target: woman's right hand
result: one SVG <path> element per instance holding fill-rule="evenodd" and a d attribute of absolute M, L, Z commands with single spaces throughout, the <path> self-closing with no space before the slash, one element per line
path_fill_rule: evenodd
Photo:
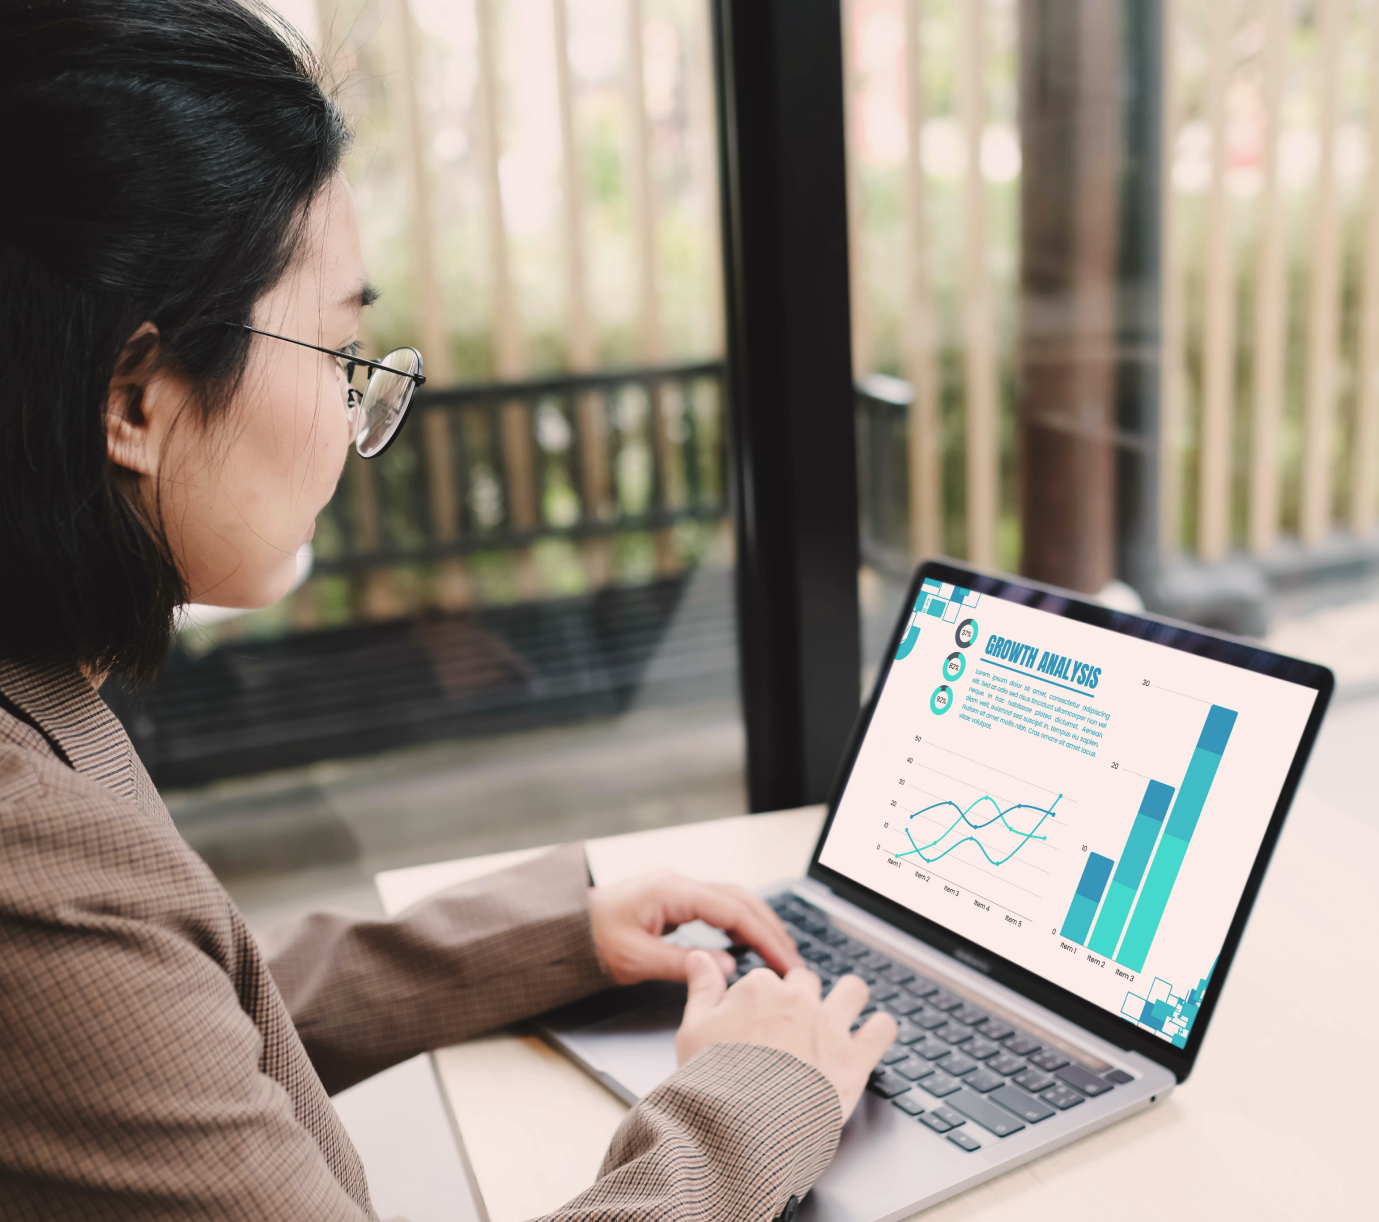
<path fill-rule="evenodd" d="M 869 999 L 868 985 L 855 975 L 840 978 L 826 998 L 821 998 L 820 977 L 805 968 L 791 969 L 783 979 L 764 967 L 754 970 L 729 989 L 719 965 L 702 949 L 687 956 L 688 1001 L 676 1041 L 678 1061 L 682 1065 L 702 1049 L 716 1043 L 748 1043 L 774 1048 L 789 1053 L 822 1072 L 837 1089 L 844 1121 L 851 1115 L 874 1067 L 897 1036 L 897 1023 L 888 1013 L 876 1012 L 854 1033 L 849 1029 Z"/>

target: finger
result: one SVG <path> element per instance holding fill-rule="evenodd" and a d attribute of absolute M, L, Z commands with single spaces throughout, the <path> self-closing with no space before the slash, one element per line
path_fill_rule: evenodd
<path fill-rule="evenodd" d="M 787 986 L 815 999 L 819 997 L 821 990 L 821 982 L 819 976 L 808 968 L 801 967 L 792 969 L 785 975 L 784 980 Z"/>
<path fill-rule="evenodd" d="M 735 942 L 755 949 L 772 968 L 782 975 L 804 962 L 781 922 L 764 902 L 736 889 L 679 878 L 669 881 L 663 899 L 667 917 L 681 923 L 698 918 L 726 932 Z"/>
<path fill-rule="evenodd" d="M 684 956 L 683 964 L 688 987 L 688 992 L 683 1021 L 687 1025 L 718 1004 L 726 991 L 726 980 L 712 956 L 702 949 L 693 949 Z"/>
<path fill-rule="evenodd" d="M 868 986 L 860 977 L 853 975 L 845 975 L 838 980 L 823 1002 L 825 1009 L 837 1021 L 849 1026 L 855 1020 L 867 1003 L 870 993 Z"/>
<path fill-rule="evenodd" d="M 629 983 L 645 980 L 683 981 L 687 979 L 686 958 L 694 948 L 677 945 L 655 936 L 638 931 L 634 942 L 630 936 L 623 957 L 621 976 Z M 736 961 L 725 950 L 706 950 L 724 976 L 731 976 L 737 969 Z"/>
<path fill-rule="evenodd" d="M 893 1044 L 898 1033 L 898 1025 L 894 1017 L 887 1013 L 879 1011 L 869 1017 L 853 1036 L 852 1046 L 870 1067 L 874 1066 L 889 1047 Z"/>

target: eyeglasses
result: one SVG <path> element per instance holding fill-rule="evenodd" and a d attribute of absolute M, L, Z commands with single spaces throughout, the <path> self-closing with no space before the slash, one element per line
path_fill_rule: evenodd
<path fill-rule="evenodd" d="M 357 369 L 363 367 L 369 370 L 365 388 L 361 391 L 350 384 L 346 397 L 345 407 L 352 430 L 355 448 L 361 457 L 368 459 L 382 454 L 397 435 L 406 416 L 416 389 L 425 383 L 422 355 L 415 349 L 406 346 L 390 351 L 380 361 L 366 360 L 348 350 L 334 350 L 272 333 L 241 323 L 226 323 L 256 334 L 290 343 L 336 357 L 341 362 L 347 383 L 352 383 Z"/>

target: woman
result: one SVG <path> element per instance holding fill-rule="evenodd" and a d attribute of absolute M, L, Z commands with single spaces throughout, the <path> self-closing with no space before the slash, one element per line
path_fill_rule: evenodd
<path fill-rule="evenodd" d="M 376 452 L 418 378 L 381 374 L 361 407 L 348 388 L 360 311 L 369 303 L 351 194 L 338 169 L 348 137 L 298 41 L 264 11 L 228 0 L 14 0 L 6 6 L 7 67 L 0 89 L 12 145 L 0 187 L 0 538 L 5 566 L 0 608 L 0 1211 L 6 1219 L 372 1219 L 364 1173 L 327 1095 L 404 1058 L 612 985 L 656 977 L 689 981 L 678 1072 L 627 1116 L 595 1184 L 556 1217 L 767 1219 L 789 1211 L 824 1166 L 872 1068 L 896 1030 L 884 1014 L 849 1032 L 867 997 L 863 982 L 845 977 L 825 1000 L 771 911 L 739 890 L 666 877 L 592 890 L 578 845 L 438 897 L 389 922 L 313 916 L 260 950 L 226 893 L 177 833 L 129 743 L 96 694 L 108 674 L 146 681 L 161 663 L 179 604 L 266 605 L 289 589 L 296 552 L 334 488 L 350 442 Z M 726 990 L 723 965 L 706 951 L 684 952 L 659 941 L 665 926 L 701 916 L 758 949 L 770 966 Z"/>

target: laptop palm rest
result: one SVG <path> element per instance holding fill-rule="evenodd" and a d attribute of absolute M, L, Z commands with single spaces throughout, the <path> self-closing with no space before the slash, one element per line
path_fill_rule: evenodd
<path fill-rule="evenodd" d="M 558 1048 L 630 1105 L 652 1090 L 678 1069 L 674 1038 L 684 1011 L 686 992 L 684 984 L 650 982 L 608 991 L 549 1013 L 538 1021 L 543 1032 Z"/>

